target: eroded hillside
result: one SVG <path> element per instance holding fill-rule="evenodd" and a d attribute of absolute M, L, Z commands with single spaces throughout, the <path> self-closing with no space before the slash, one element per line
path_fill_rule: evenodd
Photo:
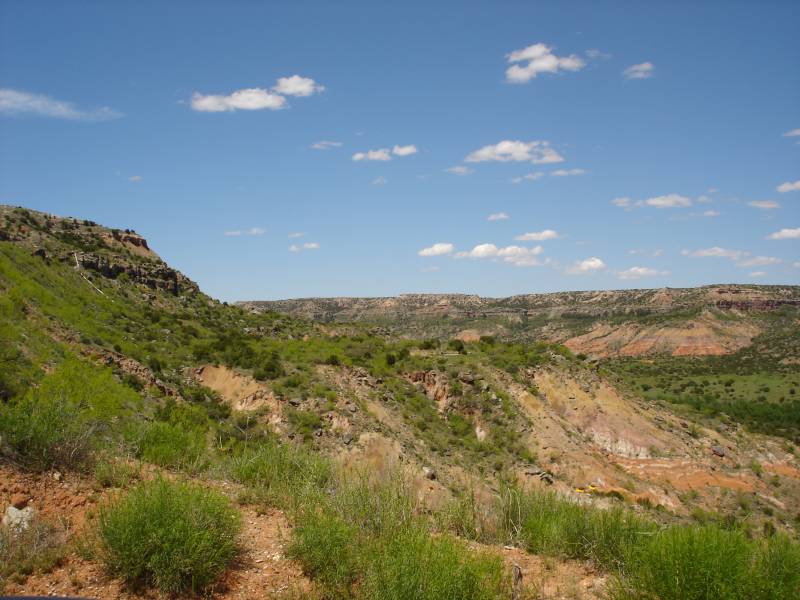
<path fill-rule="evenodd" d="M 87 593 L 94 597 L 140 597 L 163 581 L 109 569 L 102 509 L 151 482 L 194 480 L 202 489 L 222 495 L 242 519 L 240 560 L 200 591 L 220 597 L 273 597 L 291 593 L 324 597 L 373 597 L 402 572 L 452 574 L 453 581 L 419 579 L 432 599 L 468 580 L 483 583 L 456 597 L 511 597 L 514 562 L 525 569 L 525 585 L 547 597 L 602 597 L 622 564 L 635 571 L 627 549 L 606 548 L 598 533 L 544 535 L 538 529 L 536 503 L 596 524 L 612 513 L 620 527 L 656 532 L 695 523 L 796 537 L 800 507 L 796 341 L 797 288 L 721 288 L 528 296 L 488 302 L 475 296 L 308 302 L 300 310 L 324 323 L 251 306 L 226 306 L 206 296 L 190 280 L 161 261 L 139 234 L 4 206 L 0 214 L 0 360 L 0 449 L 4 481 L 0 501 L 21 512 L 32 506 L 52 547 L 52 561 L 0 574 L 8 592 Z M 331 573 L 327 555 L 342 555 L 341 570 Z M 549 567 L 531 553 L 558 558 Z M 405 557 L 404 572 L 390 557 Z M 72 521 L 86 507 L 87 520 Z"/>

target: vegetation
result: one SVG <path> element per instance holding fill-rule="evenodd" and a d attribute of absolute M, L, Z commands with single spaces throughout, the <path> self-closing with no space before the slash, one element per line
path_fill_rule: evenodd
<path fill-rule="evenodd" d="M 28 527 L 21 529 L 14 529 L 4 526 L 0 526 L 0 592 L 2 592 L 6 581 L 24 581 L 27 576 L 37 573 L 45 573 L 59 565 L 65 556 L 67 551 L 64 532 L 58 528 L 35 517 Z"/>
<path fill-rule="evenodd" d="M 510 342 L 491 335 L 466 344 L 447 333 L 461 322 L 457 319 L 417 340 L 394 337 L 359 324 L 325 327 L 272 313 L 256 314 L 213 301 L 194 289 L 175 295 L 119 272 L 115 277 L 72 266 L 70 253 L 78 249 L 145 267 L 162 265 L 154 258 L 129 255 L 98 236 L 99 225 L 68 221 L 56 226 L 30 211 L 14 212 L 13 225 L 25 224 L 49 257 L 34 256 L 21 244 L 0 241 L 0 456 L 15 467 L 38 473 L 52 469 L 80 471 L 110 498 L 97 517 L 93 555 L 134 588 L 156 587 L 165 594 L 209 593 L 236 556 L 240 512 L 215 489 L 214 479 L 235 482 L 238 502 L 283 509 L 293 523 L 290 553 L 329 598 L 508 598 L 511 577 L 497 552 L 477 549 L 470 541 L 518 547 L 536 554 L 590 562 L 615 580 L 610 593 L 617 598 L 790 598 L 800 587 L 800 551 L 791 526 L 777 519 L 759 535 L 720 515 L 695 510 L 695 522 L 611 501 L 608 510 L 577 503 L 556 494 L 518 488 L 516 474 L 538 461 L 522 436 L 533 424 L 503 387 L 508 380 L 537 396 L 531 371 L 544 366 L 581 373 L 597 368 L 640 397 L 701 418 L 744 423 L 755 430 L 791 438 L 800 432 L 798 371 L 774 357 L 792 355 L 795 311 L 778 311 L 754 347 L 729 357 L 610 360 L 597 365 L 559 345 L 540 341 Z M 447 480 L 456 499 L 440 510 L 422 504 L 403 471 L 365 473 L 325 457 L 334 442 L 350 444 L 336 429 L 336 422 L 369 423 L 370 430 L 385 434 L 386 424 L 372 414 L 372 406 L 388 412 L 414 440 L 398 440 L 408 457 L 453 463 L 500 493 L 481 495 Z M 62 530 L 36 522 L 22 533 L 0 529 L 0 576 L 8 579 L 52 568 L 68 551 Z M 193 367 L 218 364 L 252 375 L 283 404 L 279 415 L 269 406 L 242 414 L 191 377 Z M 421 388 L 420 371 L 447 390 L 446 407 Z M 634 316 L 657 324 L 665 316 L 621 310 L 604 316 L 621 322 Z M 584 330 L 592 320 L 579 312 L 562 316 L 571 329 Z M 512 335 L 544 325 L 532 319 L 509 327 Z M 748 471 L 767 483 L 770 472 L 755 461 Z M 700 440 L 703 428 L 687 425 L 686 436 Z M 204 485 L 183 483 L 186 475 L 201 477 Z M 280 418 L 280 438 L 269 422 Z M 25 556 L 25 548 L 36 548 L 35 557 Z"/>
<path fill-rule="evenodd" d="M 237 552 L 237 538 L 240 528 L 239 514 L 222 495 L 199 486 L 159 479 L 140 484 L 122 497 L 109 503 L 101 509 L 98 520 L 99 554 L 108 569 L 135 587 L 153 585 L 165 593 L 200 592 L 207 590 L 230 564 Z"/>

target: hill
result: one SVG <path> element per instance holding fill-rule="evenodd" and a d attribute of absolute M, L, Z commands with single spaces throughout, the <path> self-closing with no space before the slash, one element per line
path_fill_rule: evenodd
<path fill-rule="evenodd" d="M 1 502 L 36 510 L 37 561 L 24 562 L 19 534 L 0 529 L 0 576 L 6 592 L 82 593 L 95 597 L 141 597 L 153 589 L 231 597 L 346 597 L 499 598 L 513 595 L 512 564 L 521 565 L 529 592 L 551 597 L 652 594 L 656 582 L 636 579 L 654 567 L 643 558 L 696 540 L 714 539 L 743 553 L 736 597 L 775 597 L 798 588 L 800 491 L 797 335 L 799 289 L 721 286 L 691 290 L 574 293 L 487 300 L 469 296 L 312 300 L 230 306 L 208 297 L 192 281 L 163 262 L 141 235 L 5 205 L 0 208 L 0 408 Z M 180 519 L 166 516 L 167 506 L 183 497 L 210 511 L 205 527 L 189 524 L 181 535 L 147 535 L 173 544 L 160 563 L 131 541 L 151 527 L 172 528 Z M 219 567 L 200 578 L 200 558 L 176 542 L 200 530 L 235 541 L 239 560 L 219 559 Z M 684 352 L 664 331 L 693 331 L 702 325 L 715 350 Z M 591 346 L 602 326 L 611 334 L 635 329 L 640 350 L 622 351 L 634 344 Z M 719 568 L 691 557 L 681 569 Z M 649 347 L 640 343 L 645 332 L 655 340 Z M 690 580 L 711 582 L 707 573 Z"/>
<path fill-rule="evenodd" d="M 572 350 L 596 356 L 687 355 L 691 356 L 728 354 L 749 345 L 753 337 L 775 327 L 775 316 L 800 307 L 800 286 L 713 285 L 698 288 L 568 292 L 522 295 L 499 299 L 455 294 L 412 294 L 383 298 L 310 298 L 290 300 L 239 302 L 240 306 L 252 311 L 274 311 L 322 322 L 364 322 L 384 327 L 393 334 L 405 337 L 458 337 L 468 340 L 488 335 L 511 341 L 543 339 L 564 344 Z"/>

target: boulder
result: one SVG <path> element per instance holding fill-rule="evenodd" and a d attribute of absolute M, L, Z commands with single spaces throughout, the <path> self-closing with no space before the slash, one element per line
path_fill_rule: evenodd
<path fill-rule="evenodd" d="M 716 456 L 720 457 L 724 457 L 725 455 L 725 450 L 722 446 L 716 445 L 715 445 L 711 447 L 711 450 Z"/>
<path fill-rule="evenodd" d="M 2 520 L 2 524 L 12 530 L 18 532 L 24 531 L 30 526 L 35 514 L 34 508 L 31 506 L 27 506 L 21 509 L 16 508 L 12 505 L 9 505 L 6 510 Z"/>
<path fill-rule="evenodd" d="M 426 466 L 422 470 L 424 477 L 430 480 L 436 480 L 437 476 L 436 472 L 432 469 Z"/>

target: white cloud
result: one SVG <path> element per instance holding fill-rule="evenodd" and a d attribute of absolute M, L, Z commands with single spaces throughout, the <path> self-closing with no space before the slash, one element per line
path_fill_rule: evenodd
<path fill-rule="evenodd" d="M 619 279 L 626 280 L 631 280 L 650 277 L 669 275 L 669 271 L 661 271 L 647 267 L 635 266 L 620 272 L 618 274 Z"/>
<path fill-rule="evenodd" d="M 429 247 L 424 248 L 418 252 L 419 256 L 427 257 L 447 255 L 453 253 L 455 246 L 451 243 L 443 243 L 436 243 Z"/>
<path fill-rule="evenodd" d="M 588 58 L 595 59 L 602 59 L 606 60 L 611 58 L 612 56 L 611 54 L 603 52 L 597 49 L 590 49 L 585 52 Z"/>
<path fill-rule="evenodd" d="M 707 210 L 702 213 L 702 216 L 707 217 L 716 217 L 722 214 L 718 211 L 714 210 Z"/>
<path fill-rule="evenodd" d="M 379 176 L 372 180 L 372 185 L 385 185 L 388 181 L 385 177 L 381 176 Z"/>
<path fill-rule="evenodd" d="M 660 248 L 651 251 L 642 249 L 632 249 L 628 251 L 629 254 L 634 255 L 644 255 L 648 254 L 654 257 L 658 257 L 663 255 L 664 250 Z"/>
<path fill-rule="evenodd" d="M 756 271 L 749 273 L 749 277 L 762 277 L 767 275 L 768 274 L 764 271 Z"/>
<path fill-rule="evenodd" d="M 533 172 L 522 176 L 511 179 L 511 183 L 518 184 L 524 181 L 533 181 L 537 180 L 541 178 L 545 175 L 543 172 Z"/>
<path fill-rule="evenodd" d="M 734 260 L 739 260 L 748 255 L 748 253 L 743 251 L 722 248 L 722 247 L 715 246 L 713 247 L 691 251 L 686 250 L 682 251 L 682 255 L 697 258 L 713 257 L 726 258 Z"/>
<path fill-rule="evenodd" d="M 387 147 L 381 149 L 373 150 L 369 150 L 365 152 L 358 152 L 352 155 L 352 161 L 361 161 L 365 160 L 372 161 L 387 161 L 391 160 L 390 151 Z"/>
<path fill-rule="evenodd" d="M 706 195 L 701 195 L 696 198 L 697 203 L 709 203 L 713 202 L 713 199 Z"/>
<path fill-rule="evenodd" d="M 664 208 L 687 207 L 692 205 L 692 201 L 687 197 L 672 193 L 667 195 L 650 198 L 641 202 L 645 205 L 657 208 Z"/>
<path fill-rule="evenodd" d="M 776 188 L 778 192 L 783 193 L 800 190 L 800 180 L 792 182 L 786 182 L 780 185 Z"/>
<path fill-rule="evenodd" d="M 513 245 L 505 247 L 498 247 L 494 244 L 489 243 L 485 243 L 474 246 L 472 250 L 455 254 L 455 258 L 484 259 L 498 259 L 516 266 L 536 266 L 545 264 L 536 257 L 544 250 L 541 246 L 537 246 L 530 248 Z"/>
<path fill-rule="evenodd" d="M 800 239 L 800 228 L 785 228 L 780 230 L 769 235 L 767 239 L 773 240 L 796 239 Z"/>
<path fill-rule="evenodd" d="M 437 265 L 432 265 L 425 267 L 420 270 L 422 272 L 435 272 L 439 270 L 441 268 Z"/>
<path fill-rule="evenodd" d="M 510 218 L 509 215 L 504 212 L 500 212 L 498 213 L 494 213 L 490 214 L 487 218 L 488 221 L 492 221 L 507 220 Z"/>
<path fill-rule="evenodd" d="M 57 100 L 45 95 L 35 94 L 8 88 L 0 88 L 0 114 L 15 116 L 38 116 L 77 121 L 104 121 L 119 118 L 122 114 L 107 107 L 86 110 L 77 108 L 73 103 Z"/>
<path fill-rule="evenodd" d="M 653 76 L 654 66 L 651 62 L 643 62 L 645 63 L 636 64 L 626 68 L 623 72 L 623 76 L 627 79 L 645 79 Z"/>
<path fill-rule="evenodd" d="M 518 241 L 544 241 L 546 240 L 557 239 L 560 235 L 555 231 L 551 229 L 546 229 L 538 232 L 533 232 L 525 233 L 521 235 L 515 237 L 514 239 Z"/>
<path fill-rule="evenodd" d="M 628 208 L 632 206 L 632 200 L 628 197 L 619 197 L 614 199 L 609 202 L 613 205 L 624 208 Z"/>
<path fill-rule="evenodd" d="M 305 250 L 315 250 L 320 248 L 319 243 L 313 242 L 308 242 L 301 245 L 297 244 L 293 244 L 289 247 L 289 251 L 297 253 L 297 252 L 301 252 Z"/>
<path fill-rule="evenodd" d="M 288 238 L 299 238 L 305 236 L 305 233 L 303 232 L 293 232 L 288 234 Z"/>
<path fill-rule="evenodd" d="M 232 112 L 238 110 L 278 110 L 286 107 L 287 103 L 285 97 L 262 88 L 249 88 L 236 91 L 228 95 L 206 95 L 196 92 L 192 95 L 191 108 L 196 111 L 205 112 Z"/>
<path fill-rule="evenodd" d="M 780 204 L 774 201 L 768 200 L 757 200 L 748 202 L 747 204 L 752 207 L 764 210 L 770 210 L 780 208 Z"/>
<path fill-rule="evenodd" d="M 783 137 L 796 137 L 800 136 L 800 128 L 796 129 L 794 129 L 787 132 L 783 134 Z"/>
<path fill-rule="evenodd" d="M 323 150 L 327 150 L 340 147 L 343 145 L 341 142 L 335 141 L 323 140 L 313 143 L 311 146 L 312 149 Z"/>
<path fill-rule="evenodd" d="M 320 93 L 325 90 L 324 86 L 319 84 L 312 79 L 299 76 L 298 74 L 292 76 L 279 78 L 272 90 L 279 94 L 291 96 L 305 97 L 310 96 L 316 93 Z"/>
<path fill-rule="evenodd" d="M 795 268 L 800 268 L 800 261 L 796 262 L 794 262 L 792 266 Z"/>
<path fill-rule="evenodd" d="M 560 57 L 552 53 L 552 48 L 542 43 L 537 43 L 522 49 L 516 50 L 507 55 L 508 62 L 512 65 L 506 71 L 506 81 L 512 83 L 526 83 L 541 73 L 556 73 L 561 70 L 568 71 L 577 71 L 585 67 L 585 61 L 576 55 Z"/>
<path fill-rule="evenodd" d="M 473 169 L 462 165 L 457 165 L 459 166 L 454 166 L 444 170 L 447 172 L 458 175 L 467 175 L 473 173 Z"/>
<path fill-rule="evenodd" d="M 251 236 L 257 236 L 262 235 L 266 232 L 263 228 L 257 227 L 253 227 L 246 230 L 232 230 L 226 231 L 222 234 L 228 237 Z"/>
<path fill-rule="evenodd" d="M 559 177 L 568 176 L 573 176 L 585 174 L 586 170 L 579 168 L 575 168 L 571 169 L 560 169 L 556 170 L 551 173 L 552 176 L 561 176 Z"/>
<path fill-rule="evenodd" d="M 403 146 L 395 145 L 392 150 L 392 153 L 397 156 L 406 156 L 414 154 L 418 152 L 418 150 L 415 145 L 409 145 Z"/>
<path fill-rule="evenodd" d="M 577 275 L 582 274 L 586 274 L 606 269 L 606 265 L 603 260 L 597 257 L 591 257 L 584 260 L 575 262 L 571 266 L 567 268 L 567 273 Z"/>
<path fill-rule="evenodd" d="M 138 183 L 142 181 L 143 177 L 139 175 L 133 175 L 128 178 L 130 182 L 134 183 Z"/>
<path fill-rule="evenodd" d="M 737 262 L 737 266 L 742 267 L 750 267 L 772 265 L 779 264 L 783 261 L 780 259 L 775 257 L 763 256 L 756 256 L 738 263 Z"/>
<path fill-rule="evenodd" d="M 564 158 L 550 147 L 549 142 L 544 140 L 535 140 L 528 142 L 524 142 L 516 140 L 504 140 L 496 144 L 484 146 L 472 152 L 465 158 L 465 162 L 485 162 L 489 161 L 506 162 L 512 161 L 521 162 L 531 162 L 535 164 L 547 164 L 563 162 Z"/>
<path fill-rule="evenodd" d="M 371 161 L 388 161 L 392 159 L 392 154 L 402 157 L 414 154 L 418 152 L 416 146 L 412 145 L 401 146 L 396 145 L 391 149 L 387 148 L 383 148 L 354 153 L 351 160 L 358 161 L 366 160 Z"/>

